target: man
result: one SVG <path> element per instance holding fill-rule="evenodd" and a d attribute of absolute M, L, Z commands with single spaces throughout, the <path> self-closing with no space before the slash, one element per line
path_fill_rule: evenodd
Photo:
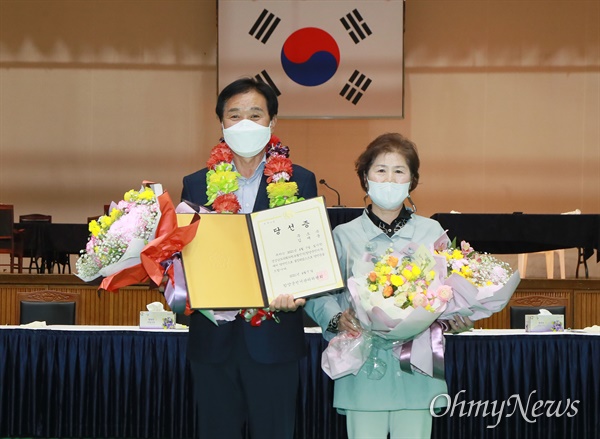
<path fill-rule="evenodd" d="M 249 310 L 242 316 L 239 311 L 214 312 L 218 326 L 201 313 L 195 312 L 190 316 L 188 352 L 194 383 L 195 399 L 198 406 L 198 435 L 204 439 L 243 438 L 246 425 L 252 439 L 291 439 L 294 433 L 297 391 L 299 379 L 298 361 L 304 354 L 304 337 L 302 311 L 305 299 L 294 300 L 293 295 L 279 295 L 269 306 L 269 310 Z M 224 140 L 213 149 L 206 168 L 183 178 L 182 200 L 209 207 L 217 212 L 242 213 L 264 210 L 275 203 L 274 197 L 284 197 L 288 202 L 317 195 L 315 174 L 299 166 L 290 164 L 287 151 L 271 133 L 277 121 L 278 102 L 276 95 L 269 86 L 248 77 L 236 81 L 224 88 L 217 99 L 216 112 L 222 125 Z M 242 284 L 224 287 L 223 294 L 227 294 L 227 288 L 244 288 Z M 286 188 L 283 193 L 271 190 L 275 185 Z"/>

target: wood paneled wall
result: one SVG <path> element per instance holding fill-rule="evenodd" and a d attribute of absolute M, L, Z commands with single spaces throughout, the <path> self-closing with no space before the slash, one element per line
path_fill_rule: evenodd
<path fill-rule="evenodd" d="M 159 301 L 168 309 L 162 294 L 143 285 L 124 288 L 115 293 L 103 291 L 99 294 L 96 287 L 86 284 L 74 275 L 7 275 L 0 275 L 0 325 L 18 325 L 17 314 L 18 304 L 16 293 L 20 291 L 36 291 L 45 289 L 79 293 L 81 297 L 77 312 L 79 323 L 83 325 L 139 325 L 139 311 L 145 311 L 148 303 Z"/>
<path fill-rule="evenodd" d="M 558 279 L 554 280 L 542 279 L 522 279 L 517 290 L 505 308 L 487 319 L 483 319 L 475 323 L 477 328 L 492 329 L 505 329 L 510 328 L 510 306 L 566 306 L 565 324 L 566 328 L 582 328 L 600 324 L 600 281 L 585 279 Z"/>
<path fill-rule="evenodd" d="M 131 325 L 135 326 L 139 324 L 139 312 L 145 310 L 148 303 L 159 301 L 168 309 L 162 294 L 143 285 L 124 288 L 117 293 L 103 292 L 99 294 L 96 287 L 85 283 L 73 275 L 35 275 L 1 274 L 0 279 L 0 325 L 17 325 L 17 302 L 16 295 L 17 291 L 34 291 L 46 289 L 81 293 L 81 298 L 78 319 L 81 325 Z M 548 306 L 563 305 L 567 307 L 565 326 L 573 328 L 582 328 L 600 323 L 600 280 L 571 279 L 565 280 L 523 279 L 508 305 L 502 311 L 476 323 L 476 328 L 493 329 L 503 329 L 510 328 L 510 305 Z"/>

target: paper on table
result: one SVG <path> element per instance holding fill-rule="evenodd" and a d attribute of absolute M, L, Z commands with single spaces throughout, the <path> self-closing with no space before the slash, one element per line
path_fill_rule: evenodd
<path fill-rule="evenodd" d="M 598 325 L 592 325 L 594 326 L 584 328 L 583 331 L 587 332 L 588 333 L 596 333 L 600 334 L 600 326 Z"/>
<path fill-rule="evenodd" d="M 21 324 L 20 327 L 25 328 L 35 329 L 40 328 L 45 328 L 48 326 L 47 325 L 46 321 L 34 321 L 27 324 Z"/>

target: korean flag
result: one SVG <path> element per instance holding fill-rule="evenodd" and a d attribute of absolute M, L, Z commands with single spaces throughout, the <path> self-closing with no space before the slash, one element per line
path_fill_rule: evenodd
<path fill-rule="evenodd" d="M 358 1 L 332 0 L 309 1 L 283 0 L 274 1 L 218 0 L 218 72 L 219 90 L 231 82 L 244 76 L 251 76 L 270 85 L 278 94 L 280 105 L 279 117 L 298 118 L 344 118 L 403 117 L 403 0 L 380 0 Z"/>

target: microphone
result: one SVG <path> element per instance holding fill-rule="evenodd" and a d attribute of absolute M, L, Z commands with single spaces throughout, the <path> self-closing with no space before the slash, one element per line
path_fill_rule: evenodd
<path fill-rule="evenodd" d="M 341 199 L 340 194 L 337 190 L 332 187 L 328 185 L 324 179 L 322 179 L 318 182 L 321 184 L 325 186 L 336 193 L 337 195 L 337 201 L 338 201 L 337 205 L 331 207 L 347 207 L 343 205 L 341 205 Z"/>

